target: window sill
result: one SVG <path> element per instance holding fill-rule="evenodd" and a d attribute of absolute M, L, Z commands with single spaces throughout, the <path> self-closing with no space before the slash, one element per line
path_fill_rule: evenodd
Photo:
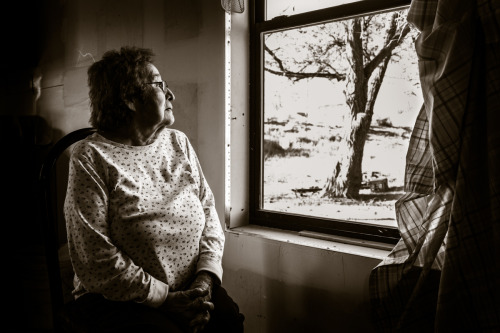
<path fill-rule="evenodd" d="M 358 240 L 344 237 L 340 237 L 312 232 L 297 232 L 271 228 L 255 225 L 246 225 L 244 226 L 232 228 L 227 230 L 228 233 L 258 237 L 277 241 L 279 242 L 288 243 L 341 253 L 346 253 L 359 256 L 373 258 L 382 260 L 388 255 L 392 247 L 385 244 Z"/>

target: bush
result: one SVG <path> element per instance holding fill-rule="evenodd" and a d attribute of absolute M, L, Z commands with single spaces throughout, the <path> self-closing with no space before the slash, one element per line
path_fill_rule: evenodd
<path fill-rule="evenodd" d="M 300 137 L 296 140 L 301 143 L 305 143 L 308 144 L 313 142 L 314 141 L 306 137 Z"/>
<path fill-rule="evenodd" d="M 376 120 L 377 124 L 382 127 L 393 127 L 393 125 L 390 119 L 388 118 L 381 118 Z"/>
<path fill-rule="evenodd" d="M 311 155 L 307 149 L 296 148 L 292 148 L 284 149 L 277 141 L 271 140 L 264 140 L 264 158 L 267 159 L 275 156 L 280 157 L 284 157 L 289 156 L 287 157 L 297 156 L 308 157 Z"/>
<path fill-rule="evenodd" d="M 264 140 L 264 154 L 265 158 L 269 158 L 275 156 L 281 156 L 281 157 L 285 155 L 285 150 L 277 141 L 271 140 Z"/>
<path fill-rule="evenodd" d="M 340 142 L 342 139 L 340 135 L 333 135 L 329 137 L 329 141 L 332 142 Z"/>

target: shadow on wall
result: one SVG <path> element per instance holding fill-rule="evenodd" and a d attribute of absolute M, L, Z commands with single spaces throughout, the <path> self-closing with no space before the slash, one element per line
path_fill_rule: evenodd
<path fill-rule="evenodd" d="M 377 258 L 329 249 L 288 242 L 284 233 L 268 230 L 270 239 L 254 233 L 227 233 L 223 263 L 224 272 L 223 285 L 238 304 L 241 312 L 245 315 L 245 331 L 251 333 L 302 332 L 360 332 L 365 333 L 374 332 L 369 297 L 369 273 L 381 261 Z"/>
<path fill-rule="evenodd" d="M 42 326 L 42 317 L 48 315 L 44 301 L 48 295 L 46 287 L 46 273 L 44 265 L 42 233 L 38 211 L 37 197 L 38 185 L 37 180 L 42 161 L 52 145 L 51 129 L 42 117 L 31 115 L 8 115 L 2 114 L 0 118 L 0 139 L 2 143 L 2 161 L 0 168 L 2 191 L 2 197 L 0 205 L 4 251 L 3 265 L 18 288 L 6 288 L 3 295 L 9 300 L 9 305 L 4 313 L 2 327 L 15 327 L 17 331 L 27 331 L 37 325 Z"/>
<path fill-rule="evenodd" d="M 43 160 L 52 145 L 52 131 L 43 117 L 27 115 L 20 116 L 14 115 L 1 115 L 0 124 L 0 136 L 3 148 L 3 154 L 0 174 L 3 178 L 2 184 L 4 195 L 2 201 L 3 208 L 1 212 L 11 220 L 4 224 L 4 233 L 10 237 L 16 237 L 23 240 L 23 246 L 18 250 L 29 253 L 35 247 L 40 245 L 40 227 L 37 212 L 37 184 L 38 174 Z"/>
<path fill-rule="evenodd" d="M 250 332 L 287 332 L 291 333 L 316 332 L 370 332 L 375 331 L 367 315 L 369 311 L 369 304 L 363 303 L 354 304 L 353 300 L 341 291 L 335 292 L 302 285 L 292 285 L 245 270 L 238 270 L 231 273 L 236 275 L 237 284 L 236 288 L 240 289 L 239 293 L 246 296 L 235 298 L 240 307 L 241 312 L 245 315 L 245 331 Z M 226 286 L 230 290 L 234 290 L 232 285 Z M 310 274 L 321 274 L 321 272 L 315 272 Z"/>

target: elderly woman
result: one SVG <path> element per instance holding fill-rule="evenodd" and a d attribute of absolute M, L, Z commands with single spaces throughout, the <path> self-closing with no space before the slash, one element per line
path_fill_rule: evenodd
<path fill-rule="evenodd" d="M 148 332 L 243 332 L 243 318 L 236 305 L 221 286 L 224 234 L 214 206 L 214 197 L 205 178 L 194 150 L 185 134 L 177 130 L 166 128 L 174 123 L 173 102 L 175 97 L 152 62 L 152 50 L 132 47 L 124 47 L 117 51 L 109 51 L 88 69 L 88 78 L 91 112 L 90 123 L 98 132 L 76 144 L 71 154 L 68 188 L 64 206 L 70 255 L 75 274 L 74 285 L 75 306 L 92 332 L 121 332 L 125 331 Z"/>

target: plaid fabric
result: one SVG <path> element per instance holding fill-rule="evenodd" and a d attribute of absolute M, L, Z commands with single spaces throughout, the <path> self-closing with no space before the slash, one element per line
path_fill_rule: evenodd
<path fill-rule="evenodd" d="M 407 156 L 405 194 L 396 202 L 396 213 L 401 239 L 389 255 L 372 272 L 370 278 L 370 294 L 376 326 L 382 332 L 500 332 L 500 195 L 500 0 L 412 0 L 407 20 L 421 32 L 415 46 L 419 59 L 419 66 L 424 102 L 413 131 Z"/>

